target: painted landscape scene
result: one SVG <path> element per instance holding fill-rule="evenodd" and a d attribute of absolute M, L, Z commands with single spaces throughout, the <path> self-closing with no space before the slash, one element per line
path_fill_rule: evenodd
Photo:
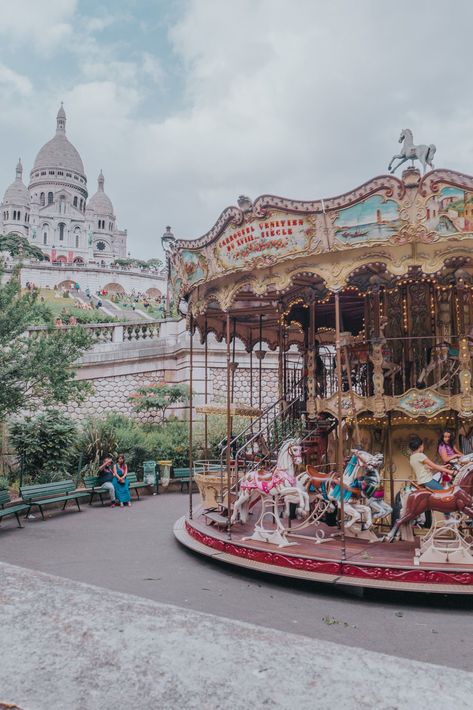
<path fill-rule="evenodd" d="M 465 232 L 469 232 L 473 230 L 473 193 L 467 192 L 459 188 L 450 186 L 446 186 L 441 189 L 437 195 L 429 199 L 426 208 L 427 227 L 438 234 L 445 235 Z"/>
<path fill-rule="evenodd" d="M 399 208 L 396 202 L 392 200 L 385 200 L 381 195 L 375 195 L 351 207 L 341 210 L 335 222 L 336 238 L 347 244 L 368 242 L 374 239 L 388 239 L 400 229 L 401 223 L 399 216 Z"/>

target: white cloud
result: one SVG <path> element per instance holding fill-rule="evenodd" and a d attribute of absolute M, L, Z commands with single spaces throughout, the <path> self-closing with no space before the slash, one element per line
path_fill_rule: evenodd
<path fill-rule="evenodd" d="M 15 0 L 15 2 L 2 2 L 2 9 L 0 27 L 0 35 L 6 44 L 31 44 L 36 48 L 47 53 L 51 52 L 58 46 L 63 46 L 71 35 L 73 30 L 72 24 L 78 0 L 48 0 L 47 6 L 37 0 Z"/>
<path fill-rule="evenodd" d="M 164 83 L 159 52 L 131 51 L 83 35 L 71 44 L 82 76 L 79 84 L 58 96 L 58 87 L 34 87 L 33 94 L 10 108 L 30 120 L 30 130 L 17 135 L 11 165 L 20 151 L 27 161 L 23 144 L 27 134 L 33 163 L 34 151 L 52 135 L 58 102 L 63 98 L 68 116 L 68 136 L 83 155 L 91 194 L 95 189 L 95 178 L 102 167 L 120 225 L 129 228 L 130 250 L 148 257 L 160 251 L 159 236 L 169 223 L 178 237 L 195 237 L 209 229 L 224 207 L 235 203 L 237 195 L 271 193 L 306 199 L 331 196 L 353 188 L 373 176 L 385 172 L 402 127 L 411 127 L 417 143 L 437 143 L 436 165 L 473 173 L 473 93 L 468 71 L 473 4 L 460 0 L 454 14 L 445 6 L 400 0 L 393 6 L 372 0 L 346 1 L 298 0 L 289 10 L 287 0 L 240 0 L 231 4 L 215 0 L 189 0 L 170 33 L 175 63 L 184 91 L 177 110 L 160 91 L 170 80 L 169 70 Z M 149 114 L 153 100 L 167 107 L 166 119 L 158 119 Z M 11 141 L 17 127 L 11 118 L 9 132 L 1 115 L 2 131 Z M 10 167 L 2 185 L 10 183 Z M 28 114 L 35 105 L 34 123 Z M 421 28 L 415 40 L 412 28 Z"/>
<path fill-rule="evenodd" d="M 32 90 L 32 84 L 29 78 L 14 71 L 3 64 L 0 64 L 0 92 L 4 101 L 12 91 L 16 94 L 23 96 L 28 96 Z"/>

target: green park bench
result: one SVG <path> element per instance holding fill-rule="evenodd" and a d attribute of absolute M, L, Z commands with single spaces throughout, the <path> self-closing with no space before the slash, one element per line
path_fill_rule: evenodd
<path fill-rule="evenodd" d="M 139 489 L 145 488 L 149 488 L 150 484 L 145 481 L 138 481 L 136 472 L 129 472 L 127 475 L 128 480 L 130 489 L 130 491 L 135 491 L 138 501 L 140 498 Z"/>
<path fill-rule="evenodd" d="M 20 503 L 9 506 L 5 508 L 5 504 L 10 503 L 10 496 L 8 490 L 0 490 L 0 520 L 5 517 L 9 515 L 15 515 L 18 523 L 18 527 L 23 528 L 20 520 L 19 513 L 21 513 L 28 509 L 28 505 L 24 503 Z"/>
<path fill-rule="evenodd" d="M 182 493 L 184 490 L 184 486 L 186 485 L 188 491 L 189 487 L 191 478 L 191 472 L 190 468 L 173 468 L 172 475 L 171 473 L 170 483 L 176 482 L 180 483 L 180 489 Z"/>
<path fill-rule="evenodd" d="M 20 487 L 20 494 L 24 502 L 28 508 L 27 515 L 33 507 L 38 507 L 44 520 L 43 506 L 63 502 L 63 511 L 69 501 L 75 501 L 78 509 L 80 511 L 79 499 L 90 496 L 89 492 L 82 490 L 76 490 L 73 480 L 64 480 L 57 482 L 25 486 Z"/>
<path fill-rule="evenodd" d="M 86 492 L 90 497 L 89 504 L 92 504 L 94 495 L 98 495 L 103 506 L 104 505 L 103 496 L 109 493 L 108 489 L 100 485 L 98 477 L 86 476 L 83 480 Z M 136 472 L 128 472 L 127 477 L 129 484 L 130 491 L 135 491 L 138 501 L 140 498 L 139 489 L 150 487 L 151 484 L 145 481 L 138 481 Z"/>
<path fill-rule="evenodd" d="M 100 499 L 102 505 L 104 505 L 103 496 L 109 494 L 109 490 L 101 485 L 99 482 L 99 477 L 93 476 L 85 476 L 83 479 L 85 490 L 90 496 L 89 505 L 91 505 L 95 495 L 98 495 Z"/>

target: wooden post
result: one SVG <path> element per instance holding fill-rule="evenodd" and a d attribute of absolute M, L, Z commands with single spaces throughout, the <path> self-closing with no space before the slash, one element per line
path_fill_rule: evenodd
<path fill-rule="evenodd" d="M 343 476 L 344 470 L 343 451 L 342 428 L 342 374 L 341 353 L 340 330 L 340 307 L 339 294 L 337 291 L 335 295 L 336 349 L 337 380 L 338 400 L 338 471 L 340 479 L 340 504 L 341 526 L 341 539 L 342 547 L 341 556 L 343 561 L 346 560 L 345 521 L 344 520 L 344 485 Z"/>

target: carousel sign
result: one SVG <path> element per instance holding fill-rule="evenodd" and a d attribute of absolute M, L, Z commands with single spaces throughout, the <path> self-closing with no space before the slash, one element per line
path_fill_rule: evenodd
<path fill-rule="evenodd" d="M 217 261 L 225 268 L 239 268 L 250 264 L 255 265 L 268 265 L 281 258 L 307 250 L 315 236 L 315 220 L 313 216 L 305 216 L 293 215 L 283 212 L 276 211 L 271 213 L 264 219 L 253 219 L 237 229 L 230 227 L 226 229 L 215 245 L 214 252 Z"/>

